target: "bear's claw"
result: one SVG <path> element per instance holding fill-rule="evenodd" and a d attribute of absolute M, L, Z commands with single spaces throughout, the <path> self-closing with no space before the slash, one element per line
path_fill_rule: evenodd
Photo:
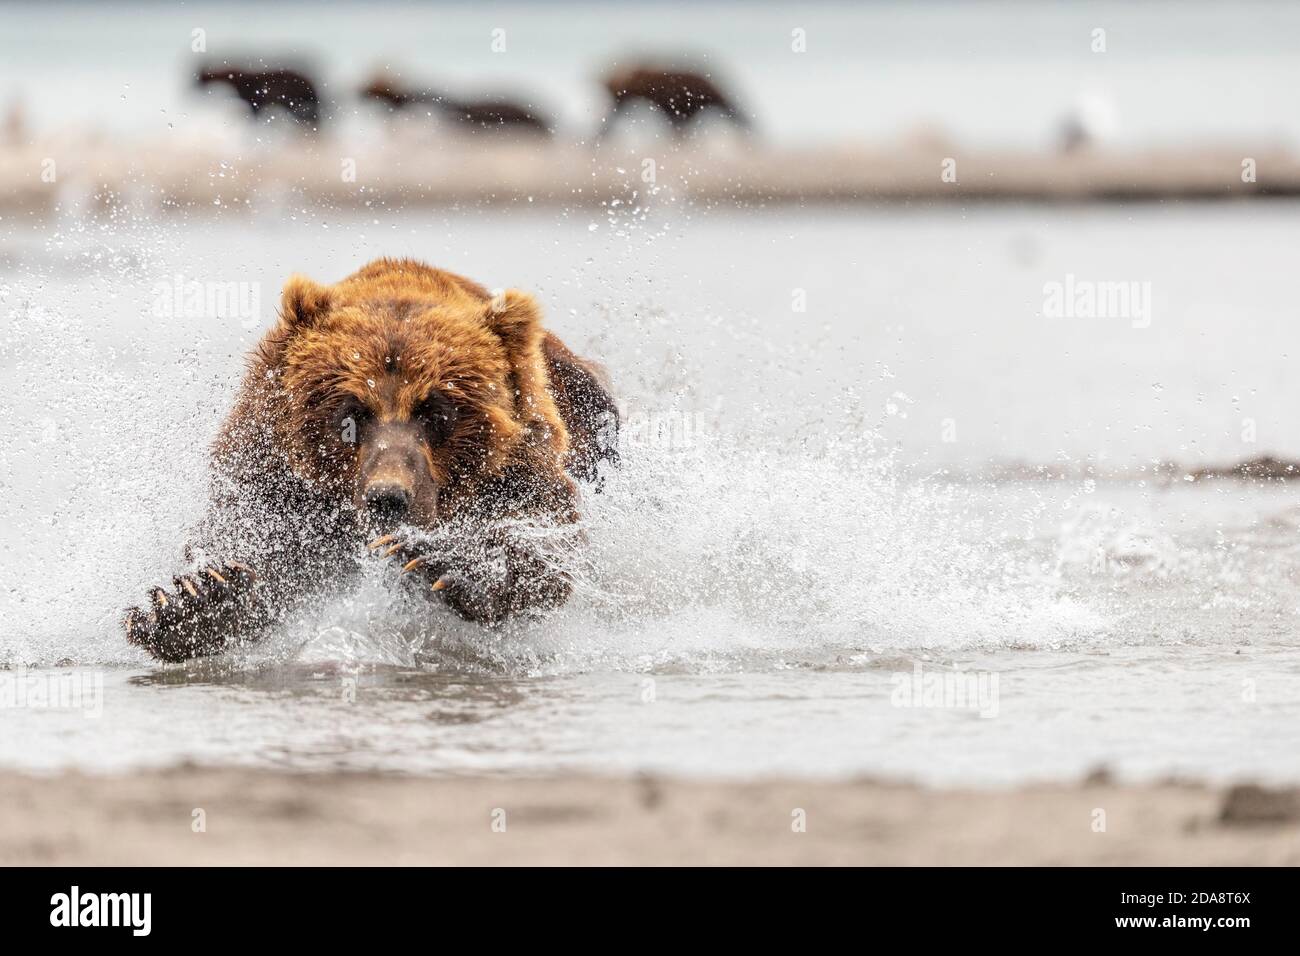
<path fill-rule="evenodd" d="M 127 610 L 123 623 L 129 643 L 144 648 L 157 659 L 175 662 L 218 652 L 225 646 L 243 619 L 254 617 L 255 603 L 251 588 L 257 577 L 251 568 L 238 562 L 228 561 L 216 567 L 208 566 L 193 574 L 179 575 L 174 578 L 172 593 L 160 587 L 151 588 L 149 611 L 134 607 Z"/>
<path fill-rule="evenodd" d="M 386 559 L 395 559 L 400 568 L 398 579 L 409 580 L 415 578 L 441 601 L 465 618 L 483 623 L 491 623 L 501 620 L 507 612 L 509 598 L 508 579 L 498 564 L 486 561 L 451 536 L 431 536 L 417 531 L 405 534 L 387 535 L 370 544 L 371 551 Z"/>
<path fill-rule="evenodd" d="M 451 582 L 446 561 L 428 553 L 422 549 L 425 544 L 417 535 L 409 537 L 388 534 L 370 543 L 369 547 L 372 552 L 379 553 L 382 558 L 397 557 L 401 564 L 400 576 L 404 577 L 418 572 L 429 582 L 432 591 L 443 591 Z"/>

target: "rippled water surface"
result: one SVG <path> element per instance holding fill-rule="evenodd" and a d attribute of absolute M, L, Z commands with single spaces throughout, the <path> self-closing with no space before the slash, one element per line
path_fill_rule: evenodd
<path fill-rule="evenodd" d="M 80 706 L 46 707 L 35 693 L 0 710 L 0 765 L 106 768 L 191 760 L 300 768 L 369 767 L 435 773 L 561 769 L 899 775 L 939 782 L 992 783 L 1076 775 L 1103 762 L 1130 775 L 1300 778 L 1297 493 L 1291 485 L 1183 479 L 1187 468 L 1300 449 L 1290 410 L 1300 406 L 1290 268 L 1298 253 L 1293 204 L 752 212 L 475 210 L 338 215 L 276 207 L 239 219 L 65 218 L 50 228 L 0 222 L 0 427 L 6 437 L 0 462 L 0 654 L 10 688 L 77 689 Z M 230 401 L 244 354 L 272 319 L 280 282 L 293 270 L 331 281 L 376 254 L 412 254 L 484 281 L 535 290 L 564 339 L 608 365 L 626 416 L 625 466 L 584 504 L 590 548 L 572 603 L 551 617 L 485 632 L 398 590 L 377 564 L 348 593 L 330 594 L 262 645 L 194 666 L 156 667 L 121 639 L 119 613 L 175 571 L 186 530 L 203 511 L 207 444 Z M 1152 283 L 1152 322 L 1043 317 L 1043 286 L 1066 275 Z M 234 316 L 159 314 L 158 296 L 175 278 L 255 283 L 256 308 Z M 968 680 L 974 701 L 924 697 L 924 687 Z"/>

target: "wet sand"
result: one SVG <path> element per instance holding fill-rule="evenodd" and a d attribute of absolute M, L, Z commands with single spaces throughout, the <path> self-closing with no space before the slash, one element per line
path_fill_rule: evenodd
<path fill-rule="evenodd" d="M 397 137 L 360 143 L 328 137 L 251 145 L 231 137 L 176 144 L 166 141 L 112 142 L 68 135 L 37 143 L 0 148 L 0 213 L 50 216 L 70 201 L 108 209 L 126 202 L 159 212 L 238 213 L 288 199 L 329 208 L 377 211 L 388 208 L 513 205 L 618 206 L 628 210 L 657 202 L 776 205 L 794 203 L 1033 201 L 1215 199 L 1300 195 L 1300 157 L 1279 146 L 1204 144 L 1145 150 L 1082 149 L 1074 152 L 969 150 L 944 140 L 793 148 L 725 139 L 707 139 L 681 146 L 658 140 L 636 147 L 506 140 L 485 143 L 460 138 L 434 143 Z M 1243 178 L 1243 162 L 1250 160 L 1254 173 Z M 50 170 L 43 164 L 56 156 L 62 161 Z"/>
<path fill-rule="evenodd" d="M 358 774 L 303 775 L 242 770 L 177 769 L 112 776 L 0 774 L 0 864 L 69 865 L 603 864 L 1074 865 L 1300 865 L 1300 791 L 1227 790 L 1173 783 L 1120 787 L 1104 780 L 1003 791 L 937 791 L 871 782 L 772 781 L 747 783 L 593 778 L 536 779 L 500 778 L 429 779 Z"/>

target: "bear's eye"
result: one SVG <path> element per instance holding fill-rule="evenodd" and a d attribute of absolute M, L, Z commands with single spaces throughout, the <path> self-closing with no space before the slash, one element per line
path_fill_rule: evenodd
<path fill-rule="evenodd" d="M 356 428 L 370 419 L 370 411 L 365 405 L 355 398 L 347 397 L 336 405 L 334 411 L 334 417 L 341 427 L 351 426 Z"/>
<path fill-rule="evenodd" d="M 423 425 L 431 445 L 437 446 L 446 442 L 453 433 L 458 414 L 455 404 L 440 394 L 434 392 L 417 405 L 412 417 Z"/>

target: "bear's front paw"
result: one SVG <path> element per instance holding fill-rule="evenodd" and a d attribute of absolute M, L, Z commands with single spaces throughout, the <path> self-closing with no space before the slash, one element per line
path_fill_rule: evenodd
<path fill-rule="evenodd" d="M 419 533 L 386 534 L 368 545 L 369 549 L 383 558 L 392 559 L 401 567 L 400 576 L 418 581 L 464 617 L 484 623 L 496 621 L 504 615 L 506 608 L 496 578 L 505 576 L 491 573 L 494 569 L 485 562 L 450 556 L 447 548 L 437 544 L 427 536 Z"/>
<path fill-rule="evenodd" d="M 452 584 L 454 579 L 450 569 L 450 562 L 444 555 L 440 555 L 424 535 L 396 533 L 384 535 L 367 545 L 370 551 L 385 559 L 392 558 L 401 566 L 402 577 L 412 575 L 428 583 L 432 591 L 442 591 Z"/>
<path fill-rule="evenodd" d="M 129 643 L 143 648 L 157 659 L 168 662 L 177 662 L 220 652 L 241 624 L 255 616 L 256 604 L 252 589 L 256 576 L 252 569 L 238 562 L 230 561 L 173 578 L 174 591 L 155 587 L 150 593 L 150 609 L 130 608 L 126 614 L 124 625 Z"/>

